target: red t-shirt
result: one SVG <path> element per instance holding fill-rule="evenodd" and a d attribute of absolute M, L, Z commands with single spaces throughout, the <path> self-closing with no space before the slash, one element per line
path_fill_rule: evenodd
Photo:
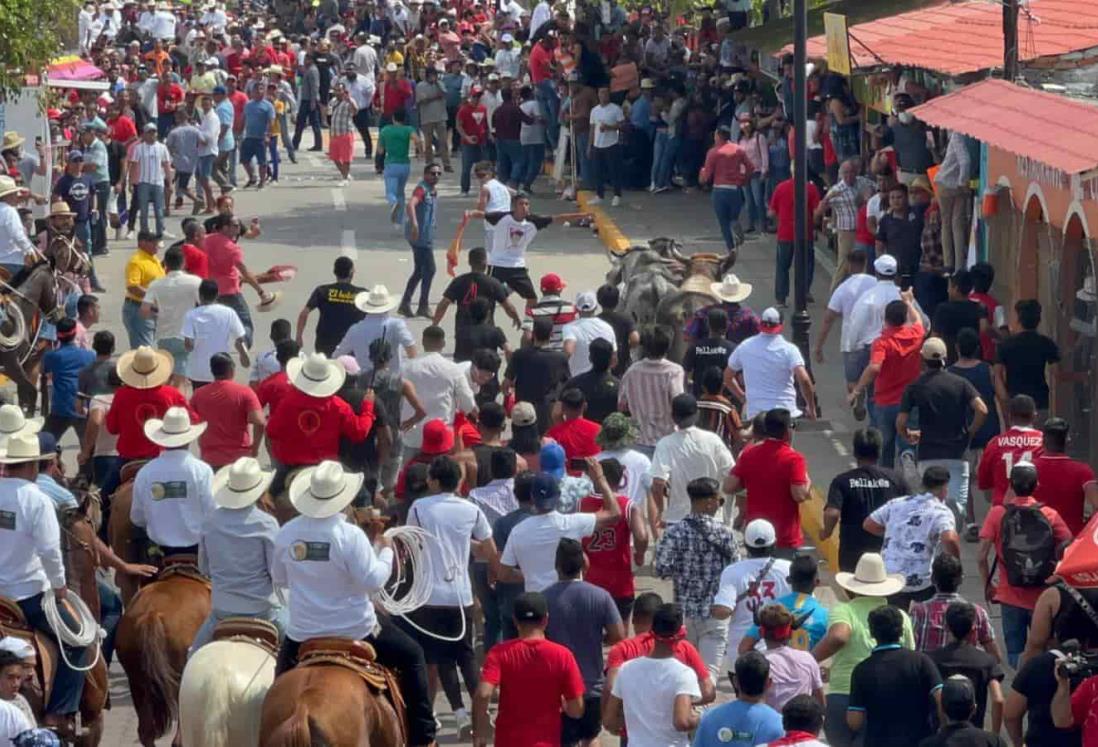
<path fill-rule="evenodd" d="M 992 489 L 992 505 L 1001 505 L 1009 486 L 1009 474 L 1015 464 L 1024 461 L 1034 462 L 1043 447 L 1043 436 L 1040 431 L 1030 428 L 1022 428 L 1014 426 L 1004 433 L 994 436 L 986 445 L 977 470 L 977 485 L 982 490 Z M 1040 481 L 1040 471 L 1038 475 Z"/>
<path fill-rule="evenodd" d="M 488 117 L 486 108 L 481 104 L 473 105 L 466 102 L 461 105 L 456 115 L 457 121 L 467 135 L 474 140 L 474 144 L 483 144 L 486 140 L 488 129 Z"/>
<path fill-rule="evenodd" d="M 203 248 L 207 257 L 208 269 L 208 277 L 216 281 L 220 295 L 232 295 L 240 293 L 240 275 L 236 265 L 242 262 L 243 254 L 239 245 L 222 234 L 218 233 L 211 233 L 204 239 Z"/>
<path fill-rule="evenodd" d="M 921 359 L 920 352 L 925 335 L 925 331 L 921 323 L 909 324 L 898 327 L 885 326 L 880 335 L 871 345 L 870 364 L 880 364 L 881 368 L 874 382 L 874 402 L 880 406 L 900 404 L 905 387 L 918 377 L 921 371 Z"/>
<path fill-rule="evenodd" d="M 356 415 L 350 405 L 337 396 L 314 397 L 292 387 L 282 399 L 277 409 L 270 417 L 267 431 L 274 456 L 281 464 L 291 466 L 314 465 L 326 460 L 338 460 L 340 439 L 344 437 L 355 443 L 365 440 L 375 420 L 373 402 L 363 401 L 360 414 Z"/>
<path fill-rule="evenodd" d="M 268 414 L 273 415 L 278 404 L 293 387 L 285 371 L 280 371 L 261 381 L 256 390 L 257 397 L 262 407 L 268 408 Z"/>
<path fill-rule="evenodd" d="M 199 439 L 201 458 L 215 468 L 232 463 L 241 456 L 251 456 L 253 444 L 249 427 L 249 417 L 251 413 L 262 409 L 256 393 L 249 387 L 233 381 L 214 381 L 199 389 L 192 395 L 191 404 L 194 411 L 209 425 Z"/>
<path fill-rule="evenodd" d="M 184 255 L 184 270 L 188 273 L 204 279 L 209 278 L 209 264 L 206 252 L 202 249 L 192 244 L 184 243 L 181 248 Z"/>
<path fill-rule="evenodd" d="M 475 424 L 471 422 L 464 412 L 459 411 L 455 414 L 453 426 L 455 437 L 460 434 L 463 446 L 466 448 L 481 444 L 483 440 L 481 435 Z"/>
<path fill-rule="evenodd" d="M 235 133 L 242 132 L 244 127 L 244 109 L 248 101 L 248 96 L 243 91 L 238 89 L 227 96 L 234 109 L 234 121 L 233 128 Z"/>
<path fill-rule="evenodd" d="M 1036 500 L 1053 508 L 1058 512 L 1074 535 L 1078 535 L 1084 528 L 1085 484 L 1095 479 L 1094 471 L 1088 464 L 1072 459 L 1065 455 L 1043 453 L 1032 460 L 1037 469 L 1039 482 L 1035 494 Z"/>
<path fill-rule="evenodd" d="M 499 687 L 499 706 L 495 726 L 495 746 L 500 747 L 556 747 L 560 745 L 562 700 L 575 700 L 584 694 L 583 679 L 574 656 L 567 647 L 542 639 L 516 639 L 497 644 L 487 653 L 481 675 L 482 681 Z"/>
<path fill-rule="evenodd" d="M 795 191 L 793 179 L 789 178 L 777 185 L 770 199 L 769 209 L 777 215 L 777 241 L 784 242 L 793 242 L 795 237 L 795 213 L 794 209 Z M 807 222 L 806 237 L 811 240 L 813 232 L 813 223 L 812 216 L 820 201 L 819 194 L 814 184 L 809 182 L 807 186 Z"/>
<path fill-rule="evenodd" d="M 1037 599 L 1046 587 L 1015 587 L 1008 583 L 1005 569 L 1000 565 L 997 575 L 998 581 L 993 581 L 995 590 L 994 598 L 997 602 L 1031 610 L 1035 608 Z M 979 534 L 980 539 L 988 541 L 994 545 L 997 557 L 1002 557 L 1001 540 L 1001 525 L 1007 509 L 1001 504 L 991 506 Z M 1060 515 L 1050 506 L 1042 506 L 1040 510 L 1050 523 L 1055 540 L 1058 544 L 1070 539 L 1072 535 Z M 1036 503 L 1033 497 L 1014 498 L 1015 505 L 1025 506 Z"/>
<path fill-rule="evenodd" d="M 160 114 L 173 113 L 183 101 L 184 97 L 184 92 L 181 86 L 175 83 L 171 83 L 166 86 L 159 86 L 157 90 L 157 95 L 158 109 Z"/>
<path fill-rule="evenodd" d="M 124 144 L 137 137 L 137 131 L 134 121 L 126 115 L 121 115 L 115 119 L 108 121 L 112 140 Z"/>
<path fill-rule="evenodd" d="M 413 95 L 413 90 L 409 81 L 405 80 L 383 82 L 378 89 L 378 95 L 383 115 L 390 118 L 395 111 L 404 109 Z"/>
<path fill-rule="evenodd" d="M 176 389 L 168 385 L 145 389 L 138 389 L 125 385 L 117 390 L 106 417 L 107 432 L 118 436 L 117 443 L 118 454 L 123 459 L 142 459 L 153 458 L 161 454 L 162 448 L 147 439 L 143 429 L 144 423 L 151 418 L 162 418 L 168 409 L 175 406 L 186 407 L 191 413 L 192 423 L 199 420 L 189 406 L 185 397 Z"/>
<path fill-rule="evenodd" d="M 741 452 L 739 461 L 732 467 L 731 474 L 739 478 L 747 493 L 744 521 L 748 522 L 756 518 L 763 518 L 773 523 L 777 536 L 777 548 L 797 548 L 803 544 L 798 504 L 793 499 L 791 489 L 793 485 L 806 485 L 809 481 L 806 462 L 803 456 L 784 441 L 767 438 L 750 449 Z"/>
<path fill-rule="evenodd" d="M 1082 729 L 1082 747 L 1098 747 L 1098 676 L 1091 676 L 1083 681 L 1071 694 L 1071 707 L 1074 724 Z"/>
<path fill-rule="evenodd" d="M 875 247 L 875 235 L 868 229 L 867 212 L 867 203 L 863 203 L 858 209 L 856 217 L 856 234 L 855 239 L 857 243 Z"/>
<path fill-rule="evenodd" d="M 597 455 L 601 450 L 596 443 L 595 439 L 601 429 L 599 423 L 581 417 L 561 422 L 547 430 L 546 435 L 559 443 L 563 448 L 568 459 L 577 459 Z"/>
<path fill-rule="evenodd" d="M 618 495 L 617 500 L 622 516 L 614 525 L 596 530 L 594 534 L 581 540 L 590 562 L 589 568 L 584 575 L 584 580 L 604 589 L 615 599 L 634 596 L 635 590 L 634 577 L 631 562 L 631 535 L 628 518 L 630 509 L 629 499 Z M 596 513 L 602 506 L 602 496 L 589 495 L 580 500 L 580 511 L 584 513 Z"/>
<path fill-rule="evenodd" d="M 606 671 L 619 668 L 629 661 L 646 656 L 653 650 L 655 643 L 654 633 L 646 632 L 621 641 L 613 646 L 607 654 L 606 665 Z M 698 678 L 699 682 L 703 682 L 711 677 L 707 666 L 695 646 L 685 639 L 680 639 L 675 644 L 673 650 L 673 657 L 693 670 Z"/>
<path fill-rule="evenodd" d="M 545 49 L 544 45 L 539 42 L 534 44 L 529 55 L 529 67 L 532 83 L 537 84 L 551 77 L 552 73 L 551 65 L 553 59 L 551 51 Z"/>

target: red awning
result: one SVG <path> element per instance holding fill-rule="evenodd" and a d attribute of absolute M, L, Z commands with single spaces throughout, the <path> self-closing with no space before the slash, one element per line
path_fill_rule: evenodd
<path fill-rule="evenodd" d="M 1078 588 L 1098 588 L 1098 514 L 1093 517 L 1066 550 L 1054 573 L 1062 578 L 1067 584 Z"/>
<path fill-rule="evenodd" d="M 1082 173 L 1098 167 L 1098 107 L 1082 101 L 1022 87 L 1000 80 L 985 80 L 932 100 L 911 110 L 915 117 L 931 125 L 958 131 L 1011 153 L 1029 158 L 1069 174 Z"/>

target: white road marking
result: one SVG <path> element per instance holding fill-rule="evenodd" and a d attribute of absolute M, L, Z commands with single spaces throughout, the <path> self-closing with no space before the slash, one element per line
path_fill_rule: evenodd
<path fill-rule="evenodd" d="M 353 229 L 344 229 L 342 232 L 341 247 L 340 254 L 353 259 L 356 258 L 357 252 L 355 232 Z"/>
<path fill-rule="evenodd" d="M 319 168 L 323 167 L 325 161 L 320 156 L 313 154 L 309 154 L 308 159 L 309 165 L 315 168 Z"/>
<path fill-rule="evenodd" d="M 331 192 L 333 204 L 336 211 L 346 211 L 347 207 L 345 198 L 342 189 L 336 188 L 332 188 Z"/>

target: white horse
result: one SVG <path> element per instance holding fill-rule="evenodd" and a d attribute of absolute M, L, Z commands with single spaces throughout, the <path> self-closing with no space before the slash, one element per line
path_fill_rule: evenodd
<path fill-rule="evenodd" d="M 274 680 L 275 658 L 265 649 L 255 644 L 239 640 L 220 640 L 204 645 L 190 657 L 182 674 L 179 698 L 179 723 L 183 747 L 254 747 L 258 744 L 262 705 L 267 692 Z"/>

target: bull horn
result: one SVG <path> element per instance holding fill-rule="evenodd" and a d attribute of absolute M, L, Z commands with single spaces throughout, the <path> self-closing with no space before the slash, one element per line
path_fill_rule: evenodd
<path fill-rule="evenodd" d="M 683 254 L 677 242 L 671 242 L 668 248 L 671 257 L 680 262 L 688 263 L 691 259 Z"/>

